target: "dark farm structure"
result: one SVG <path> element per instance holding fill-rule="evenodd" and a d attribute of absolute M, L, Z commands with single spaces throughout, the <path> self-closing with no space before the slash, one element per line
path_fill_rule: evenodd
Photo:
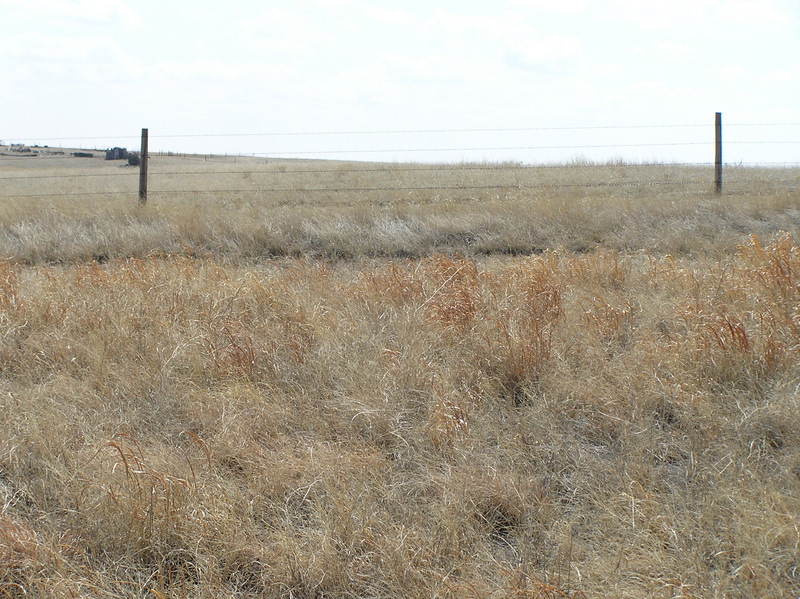
<path fill-rule="evenodd" d="M 129 158 L 129 151 L 125 148 L 116 147 L 106 151 L 106 160 L 120 160 Z"/>

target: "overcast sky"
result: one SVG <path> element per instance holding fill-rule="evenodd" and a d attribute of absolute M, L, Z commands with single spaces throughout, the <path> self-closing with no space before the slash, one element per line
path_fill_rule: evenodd
<path fill-rule="evenodd" d="M 713 160 L 713 113 L 723 112 L 726 162 L 800 162 L 800 4 L 797 0 L 447 0 L 251 0 L 136 0 L 0 0 L 0 140 L 66 146 L 137 146 L 141 127 L 150 129 L 150 149 L 381 160 L 512 160 L 539 162 L 579 157 L 705 162 Z M 733 127 L 761 123 L 796 125 L 788 127 Z M 285 135 L 281 134 L 363 132 L 357 135 Z M 431 130 L 474 130 L 460 133 L 406 133 Z"/>

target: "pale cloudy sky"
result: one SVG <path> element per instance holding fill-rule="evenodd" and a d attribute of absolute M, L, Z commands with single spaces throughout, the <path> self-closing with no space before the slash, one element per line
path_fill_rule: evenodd
<path fill-rule="evenodd" d="M 404 2 L 381 0 L 191 0 L 0 0 L 0 140 L 67 146 L 135 146 L 142 126 L 150 129 L 151 149 L 403 161 L 412 159 L 549 161 L 576 157 L 650 159 L 702 162 L 713 160 L 713 113 L 723 112 L 726 162 L 800 162 L 800 8 L 799 0 L 408 0 Z M 649 129 L 607 129 L 603 126 L 708 125 Z M 290 133 L 385 132 L 355 135 L 275 135 Z M 458 133 L 390 133 L 394 131 L 487 130 Z M 789 127 L 733 127 L 759 123 L 795 124 Z M 451 147 L 453 152 L 410 152 Z M 647 143 L 692 145 L 634 146 Z"/>

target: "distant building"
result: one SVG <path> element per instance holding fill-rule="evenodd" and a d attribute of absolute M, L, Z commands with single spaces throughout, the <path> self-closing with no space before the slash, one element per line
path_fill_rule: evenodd
<path fill-rule="evenodd" d="M 115 147 L 106 151 L 106 160 L 120 160 L 129 158 L 129 154 L 126 148 Z"/>

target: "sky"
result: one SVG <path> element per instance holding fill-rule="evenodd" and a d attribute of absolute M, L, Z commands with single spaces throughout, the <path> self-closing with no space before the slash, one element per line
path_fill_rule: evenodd
<path fill-rule="evenodd" d="M 403 2 L 383 0 L 160 0 L 0 0 L 0 141 L 66 147 L 138 147 L 141 128 L 148 128 L 150 150 L 207 153 L 252 153 L 271 156 L 392 161 L 513 161 L 541 163 L 580 159 L 693 162 L 713 162 L 714 113 L 722 112 L 725 163 L 800 162 L 800 2 L 796 0 L 407 0 Z"/>

